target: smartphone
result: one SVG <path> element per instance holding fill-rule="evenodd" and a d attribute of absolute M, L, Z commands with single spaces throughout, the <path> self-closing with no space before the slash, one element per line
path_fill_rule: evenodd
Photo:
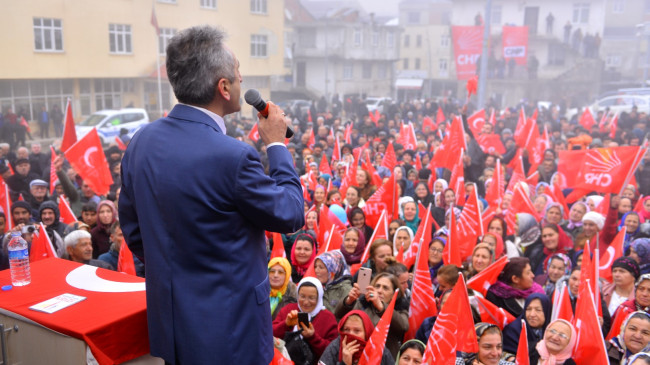
<path fill-rule="evenodd" d="M 309 328 L 309 322 L 310 324 L 309 318 L 309 314 L 306 312 L 299 312 L 298 315 L 298 322 L 299 328 L 302 328 L 301 324 L 304 323 L 307 328 Z"/>
<path fill-rule="evenodd" d="M 357 283 L 359 286 L 361 293 L 362 294 L 366 294 L 366 290 L 369 285 L 371 280 L 372 270 L 369 268 L 363 268 L 363 267 L 359 269 L 359 273 L 357 281 Z"/>

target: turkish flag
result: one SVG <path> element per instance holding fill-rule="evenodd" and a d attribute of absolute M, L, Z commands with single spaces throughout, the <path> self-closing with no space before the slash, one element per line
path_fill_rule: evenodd
<path fill-rule="evenodd" d="M 457 157 L 457 160 L 452 169 L 449 186 L 455 193 L 456 197 L 455 205 L 459 206 L 465 206 L 465 196 L 466 194 L 464 184 L 465 183 L 464 178 L 463 150 L 461 149 L 460 153 Z"/>
<path fill-rule="evenodd" d="M 366 223 L 370 226 L 375 226 L 383 210 L 386 210 L 387 218 L 391 220 L 397 218 L 398 214 L 398 199 L 395 179 L 393 174 L 378 190 L 374 192 L 372 196 L 366 201 L 366 205 L 362 208 L 366 216 Z"/>
<path fill-rule="evenodd" d="M 456 117 L 451 125 L 449 133 L 445 138 L 439 148 L 434 155 L 430 163 L 430 168 L 433 172 L 436 167 L 444 167 L 451 170 L 456 162 L 461 150 L 467 150 L 465 139 L 465 134 L 462 122 L 460 118 Z"/>
<path fill-rule="evenodd" d="M 136 275 L 135 266 L 133 255 L 131 251 L 126 243 L 123 238 L 121 243 L 118 257 L 117 270 L 119 272 L 135 276 Z"/>
<path fill-rule="evenodd" d="M 596 124 L 597 124 L 589 108 L 585 108 L 585 109 L 580 117 L 579 122 L 584 128 L 591 132 L 592 127 Z"/>
<path fill-rule="evenodd" d="M 600 258 L 599 265 L 599 277 L 604 279 L 611 283 L 613 279 L 612 274 L 611 268 L 614 261 L 615 260 L 623 256 L 623 249 L 625 237 L 626 229 L 624 225 L 622 230 L 618 232 L 614 239 L 603 253 Z"/>
<path fill-rule="evenodd" d="M 442 257 L 445 264 L 452 264 L 461 267 L 462 265 L 462 260 L 460 251 L 460 247 L 461 243 L 457 241 L 458 234 L 456 233 L 458 224 L 457 225 L 454 209 L 451 209 L 450 213 L 449 226 L 449 235 L 447 243 L 443 249 L 443 253 Z"/>
<path fill-rule="evenodd" d="M 526 146 L 526 142 L 530 133 L 532 125 L 536 123 L 531 119 L 526 118 L 525 112 L 523 106 L 521 106 L 518 122 L 514 134 L 514 138 L 517 146 L 523 148 Z"/>
<path fill-rule="evenodd" d="M 514 192 L 510 206 L 505 216 L 505 220 L 507 224 L 508 228 L 507 235 L 515 234 L 516 220 L 516 213 L 529 213 L 539 221 L 539 218 L 534 206 L 528 195 L 526 193 L 521 185 L 517 185 Z"/>
<path fill-rule="evenodd" d="M 77 220 L 64 195 L 61 195 L 59 199 L 58 205 L 60 213 L 60 219 L 64 224 L 68 225 L 76 222 Z"/>
<path fill-rule="evenodd" d="M 286 258 L 286 253 L 283 242 L 281 234 L 273 231 L 272 236 L 273 244 L 271 254 L 271 259 L 277 257 L 282 257 Z"/>
<path fill-rule="evenodd" d="M 423 133 L 428 133 L 435 130 L 437 128 L 435 123 L 433 121 L 429 116 L 425 116 L 423 119 L 422 130 Z"/>
<path fill-rule="evenodd" d="M 251 129 L 248 135 L 248 138 L 254 142 L 257 143 L 260 138 L 258 130 L 258 125 L 256 122 Z"/>
<path fill-rule="evenodd" d="M 331 177 L 333 176 L 332 171 L 329 164 L 328 165 L 327 157 L 324 153 L 323 155 L 320 162 L 319 169 L 320 174 L 327 174 Z"/>
<path fill-rule="evenodd" d="M 405 150 L 411 150 L 415 151 L 417 148 L 417 140 L 415 134 L 414 128 L 411 122 L 407 124 L 402 123 L 400 129 L 400 134 L 398 139 L 398 143 L 402 144 Z"/>
<path fill-rule="evenodd" d="M 492 181 L 486 192 L 485 197 L 486 200 L 491 207 L 500 207 L 503 200 L 504 191 L 505 187 L 505 180 L 502 171 L 501 164 L 501 160 L 497 158 L 497 164 L 492 177 Z"/>
<path fill-rule="evenodd" d="M 96 128 L 93 128 L 89 133 L 71 147 L 66 150 L 65 155 L 72 166 L 97 195 L 106 195 L 109 191 L 110 186 L 113 184 L 113 179 L 108 166 Z"/>
<path fill-rule="evenodd" d="M 484 153 L 493 155 L 497 154 L 502 155 L 506 152 L 506 150 L 503 144 L 499 135 L 497 134 L 480 134 L 476 139 L 481 149 Z"/>
<path fill-rule="evenodd" d="M 438 106 L 437 112 L 436 115 L 436 125 L 438 126 L 446 121 L 446 118 L 443 111 L 441 106 Z"/>
<path fill-rule="evenodd" d="M 57 156 L 55 151 L 53 147 L 51 145 L 50 148 L 51 152 L 50 173 L 50 183 L 49 181 L 50 189 L 50 194 L 51 196 L 54 192 L 57 179 L 56 170 L 54 166 L 54 162 Z"/>
<path fill-rule="evenodd" d="M 476 187 L 467 200 L 457 222 L 457 229 L 455 232 L 454 240 L 457 242 L 462 260 L 471 255 L 478 237 L 483 235 L 483 230 L 481 212 Z"/>
<path fill-rule="evenodd" d="M 416 268 L 413 280 L 412 291 L 409 315 L 409 329 L 405 335 L 404 340 L 414 339 L 417 331 L 420 327 L 425 318 L 438 315 L 435 299 L 435 295 L 428 266 L 430 235 L 428 240 L 423 241 L 418 254 Z"/>
<path fill-rule="evenodd" d="M 73 145 L 77 142 L 77 138 L 71 105 L 71 99 L 67 99 L 66 110 L 64 120 L 64 127 L 63 136 L 61 144 L 61 151 L 64 151 L 64 153 Z"/>
<path fill-rule="evenodd" d="M 498 326 L 502 330 L 507 325 L 516 319 L 513 315 L 480 296 L 473 296 L 476 301 L 476 305 L 482 322 L 490 323 Z"/>
<path fill-rule="evenodd" d="M 42 223 L 40 223 L 39 226 L 38 233 L 33 236 L 32 244 L 31 245 L 29 261 L 33 262 L 47 258 L 56 258 L 58 257 L 56 253 L 48 235 Z"/>
<path fill-rule="evenodd" d="M 590 282 L 585 282 L 579 291 L 576 307 L 575 320 L 575 325 L 578 336 L 572 357 L 577 365 L 587 364 L 592 365 L 608 365 L 609 363 L 606 347 L 603 339 L 596 309 L 596 305 L 591 294 L 592 291 Z"/>
<path fill-rule="evenodd" d="M 482 128 L 485 122 L 486 113 L 484 109 L 480 109 L 473 114 L 467 118 L 468 125 L 471 131 L 476 138 L 481 134 Z"/>
<path fill-rule="evenodd" d="M 423 360 L 424 363 L 441 364 L 454 364 L 456 357 L 456 351 L 460 351 L 470 353 L 478 353 L 478 343 L 474 327 L 473 319 L 464 278 L 461 272 L 459 274 L 459 279 L 441 310 L 434 325 L 428 340 Z"/>
<path fill-rule="evenodd" d="M 486 296 L 488 290 L 491 285 L 495 283 L 499 275 L 509 260 L 507 256 L 502 256 L 502 257 L 474 276 L 467 282 L 467 286 L 476 291 L 481 293 L 484 296 Z"/>
<path fill-rule="evenodd" d="M 380 364 L 382 359 L 383 353 L 388 332 L 392 318 L 395 304 L 398 294 L 398 288 L 394 293 L 391 301 L 385 309 L 382 316 L 367 342 L 363 352 L 359 360 L 359 365 L 373 365 Z"/>
<path fill-rule="evenodd" d="M 517 351 L 516 357 L 516 361 L 515 361 L 517 365 L 530 365 L 529 353 L 528 349 L 527 328 L 525 321 L 521 321 L 522 325 L 522 329 L 520 333 L 520 336 Z"/>
<path fill-rule="evenodd" d="M 381 165 L 387 168 L 392 172 L 394 168 L 397 164 L 397 159 L 393 144 L 392 142 L 389 142 L 382 160 L 382 164 Z"/>

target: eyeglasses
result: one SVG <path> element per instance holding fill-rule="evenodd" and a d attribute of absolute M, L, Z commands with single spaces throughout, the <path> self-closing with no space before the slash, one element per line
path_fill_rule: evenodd
<path fill-rule="evenodd" d="M 549 332 L 550 334 L 559 336 L 561 338 L 564 340 L 569 340 L 569 337 L 565 334 L 558 331 L 554 329 L 550 329 Z"/>
<path fill-rule="evenodd" d="M 442 254 L 444 251 L 443 249 L 431 248 L 430 247 L 430 251 L 434 253 Z"/>

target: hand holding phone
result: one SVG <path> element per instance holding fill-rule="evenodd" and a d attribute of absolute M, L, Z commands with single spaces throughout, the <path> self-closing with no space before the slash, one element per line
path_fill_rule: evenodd
<path fill-rule="evenodd" d="M 357 283 L 359 286 L 360 292 L 365 295 L 367 287 L 369 286 L 371 279 L 372 274 L 372 270 L 369 268 L 363 268 L 363 267 L 359 269 L 359 273 L 357 281 Z"/>
<path fill-rule="evenodd" d="M 302 328 L 301 324 L 303 324 L 307 327 L 309 327 L 310 320 L 309 319 L 309 314 L 305 312 L 298 312 L 298 325 L 301 329 Z"/>

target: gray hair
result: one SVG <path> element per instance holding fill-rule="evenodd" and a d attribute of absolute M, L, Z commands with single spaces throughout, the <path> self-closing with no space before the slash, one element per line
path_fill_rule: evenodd
<path fill-rule="evenodd" d="M 180 102 L 195 105 L 207 105 L 215 98 L 216 86 L 220 79 L 225 78 L 232 82 L 235 82 L 235 57 L 224 44 L 226 36 L 224 31 L 215 27 L 205 25 L 189 28 L 181 31 L 172 38 L 166 49 L 167 58 L 166 65 L 168 77 L 176 97 Z"/>
<path fill-rule="evenodd" d="M 78 243 L 80 239 L 86 238 L 91 239 L 91 234 L 88 232 L 84 230 L 76 230 L 66 235 L 64 241 L 66 249 L 68 247 L 74 247 Z"/>

